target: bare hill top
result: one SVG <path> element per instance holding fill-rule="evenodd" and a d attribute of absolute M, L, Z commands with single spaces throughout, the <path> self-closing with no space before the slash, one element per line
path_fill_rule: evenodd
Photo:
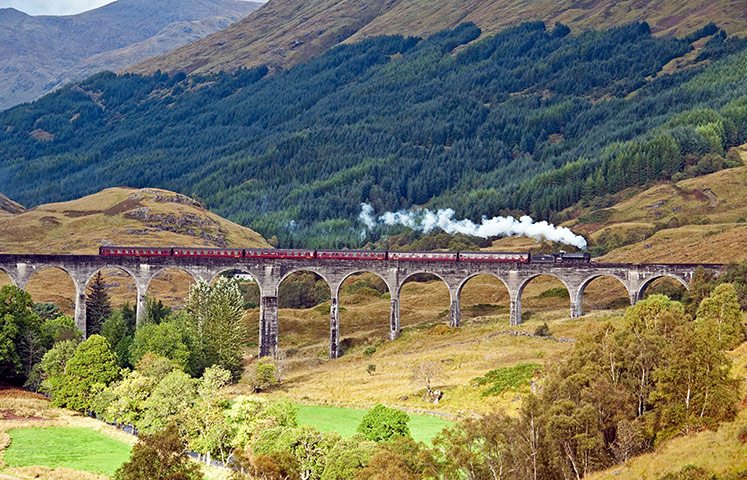
<path fill-rule="evenodd" d="M 0 197 L 0 250 L 6 253 L 48 253 L 95 254 L 101 245 L 241 247 L 246 248 L 268 246 L 267 242 L 253 230 L 238 225 L 208 211 L 196 201 L 188 197 L 165 190 L 155 189 L 112 188 L 74 201 L 42 205 L 27 211 L 13 214 L 4 208 Z"/>

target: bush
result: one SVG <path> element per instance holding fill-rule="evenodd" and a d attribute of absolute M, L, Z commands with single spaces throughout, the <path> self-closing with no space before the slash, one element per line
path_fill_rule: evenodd
<path fill-rule="evenodd" d="M 363 355 L 368 357 L 374 354 L 377 350 L 375 346 L 370 346 L 366 347 L 363 353 Z"/>
<path fill-rule="evenodd" d="M 374 364 L 369 364 L 366 369 L 367 373 L 371 374 L 369 375 L 374 375 L 374 374 L 376 370 L 376 365 Z"/>
<path fill-rule="evenodd" d="M 190 461 L 183 453 L 186 447 L 184 441 L 180 438 L 177 427 L 172 423 L 163 430 L 153 435 L 141 435 L 137 444 L 133 447 L 130 459 L 115 472 L 114 479 L 119 480 L 168 480 L 172 479 L 195 480 L 203 478 L 198 464 Z"/>
<path fill-rule="evenodd" d="M 369 440 L 378 442 L 383 441 L 388 441 L 401 436 L 410 437 L 410 432 L 407 424 L 409 420 L 409 416 L 404 412 L 397 409 L 387 407 L 381 404 L 377 404 L 365 414 L 360 424 L 357 429 L 357 432 L 362 433 Z"/>
<path fill-rule="evenodd" d="M 747 425 L 743 425 L 740 429 L 737 436 L 738 440 L 742 443 L 747 443 Z"/>
<path fill-rule="evenodd" d="M 704 469 L 694 465 L 685 465 L 680 471 L 669 473 L 658 478 L 658 480 L 717 480 L 717 476 Z"/>
<path fill-rule="evenodd" d="M 552 333 L 547 323 L 543 322 L 541 325 L 537 326 L 537 327 L 534 332 L 534 335 L 544 337 L 548 337 L 552 336 Z"/>
<path fill-rule="evenodd" d="M 489 371 L 485 376 L 476 378 L 472 381 L 478 386 L 491 385 L 481 393 L 481 397 L 492 396 L 496 396 L 501 394 L 506 391 L 518 391 L 528 384 L 535 373 L 542 366 L 534 363 L 520 363 L 512 367 L 504 367 Z"/>
<path fill-rule="evenodd" d="M 254 391 L 262 391 L 279 384 L 277 377 L 277 367 L 273 364 L 271 359 L 267 358 L 262 358 L 257 361 L 253 372 L 250 377 L 250 383 Z"/>

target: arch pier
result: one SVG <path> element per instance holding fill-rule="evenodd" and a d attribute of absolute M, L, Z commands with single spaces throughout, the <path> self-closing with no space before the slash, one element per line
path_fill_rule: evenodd
<path fill-rule="evenodd" d="M 570 263 L 542 264 L 437 261 L 225 258 L 201 257 L 130 257 L 87 255 L 44 255 L 0 254 L 0 269 L 7 274 L 14 285 L 24 289 L 34 272 L 49 267 L 60 268 L 70 276 L 76 288 L 75 319 L 77 325 L 85 335 L 86 287 L 95 273 L 103 269 L 120 269 L 133 276 L 137 290 L 137 322 L 139 326 L 145 314 L 145 296 L 152 279 L 164 270 L 184 270 L 197 281 L 202 280 L 209 283 L 224 271 L 233 269 L 247 272 L 256 280 L 260 291 L 259 356 L 276 356 L 278 351 L 278 286 L 287 276 L 298 271 L 313 271 L 328 283 L 331 292 L 329 351 L 330 358 L 337 358 L 340 352 L 339 296 L 342 283 L 348 276 L 369 271 L 384 280 L 390 292 L 390 339 L 395 340 L 400 335 L 400 293 L 405 281 L 412 275 L 423 273 L 435 274 L 445 283 L 450 293 L 450 325 L 458 328 L 461 324 L 460 294 L 465 283 L 475 275 L 486 274 L 499 278 L 505 285 L 510 295 L 510 324 L 521 324 L 521 297 L 525 286 L 538 275 L 550 275 L 559 279 L 567 288 L 570 296 L 570 318 L 583 316 L 582 304 L 584 288 L 594 279 L 603 276 L 614 277 L 626 287 L 632 305 L 642 298 L 645 288 L 657 278 L 672 277 L 687 287 L 697 266 L 693 264 L 630 264 Z M 703 267 L 714 272 L 722 270 L 722 265 L 710 264 Z"/>

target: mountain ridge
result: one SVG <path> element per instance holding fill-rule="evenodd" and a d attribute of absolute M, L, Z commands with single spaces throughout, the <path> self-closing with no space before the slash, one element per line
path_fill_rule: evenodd
<path fill-rule="evenodd" d="M 348 0 L 317 0 L 306 2 L 299 0 L 271 0 L 252 14 L 223 30 L 166 54 L 149 59 L 123 70 L 132 73 L 148 74 L 158 70 L 170 72 L 209 73 L 241 67 L 253 67 L 264 64 L 272 69 L 285 68 L 308 60 L 341 43 L 350 43 L 380 35 L 427 36 L 441 30 L 455 27 L 461 23 L 472 22 L 482 30 L 483 37 L 493 34 L 508 26 L 539 19 L 549 25 L 559 22 L 566 24 L 575 32 L 596 28 L 608 28 L 635 21 L 648 21 L 656 35 L 684 35 L 714 21 L 730 35 L 747 34 L 747 14 L 739 9 L 738 2 L 697 0 L 690 2 L 671 0 L 656 2 L 632 0 L 565 0 L 558 2 L 550 0 L 511 2 L 507 0 L 446 0 L 439 2 L 417 2 L 410 0 L 370 0 L 363 2 Z"/>
<path fill-rule="evenodd" d="M 159 54 L 220 29 L 240 19 L 258 7 L 258 3 L 235 0 L 188 0 L 181 2 L 170 0 L 147 1 L 143 0 L 119 0 L 102 7 L 75 15 L 59 16 L 31 16 L 12 8 L 0 9 L 0 109 L 34 99 L 64 83 L 82 79 L 103 69 L 94 60 L 105 58 L 105 68 L 117 70 L 155 54 Z M 128 48 L 128 55 L 112 55 L 107 57 L 105 53 Z M 180 22 L 184 24 L 182 29 L 167 28 Z M 140 42 L 142 51 L 137 51 L 132 45 Z"/>

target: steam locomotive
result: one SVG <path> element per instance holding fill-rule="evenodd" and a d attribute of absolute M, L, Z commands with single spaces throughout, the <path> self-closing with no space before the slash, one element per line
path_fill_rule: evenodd
<path fill-rule="evenodd" d="M 229 258 L 267 258 L 345 260 L 447 261 L 482 262 L 552 263 L 581 262 L 590 262 L 590 253 L 568 253 L 561 251 L 548 254 L 536 254 L 529 252 L 419 252 L 415 251 L 333 250 L 271 249 L 227 249 L 188 247 L 162 248 L 155 247 L 101 246 L 98 255 L 108 256 L 163 257 L 206 257 Z"/>

